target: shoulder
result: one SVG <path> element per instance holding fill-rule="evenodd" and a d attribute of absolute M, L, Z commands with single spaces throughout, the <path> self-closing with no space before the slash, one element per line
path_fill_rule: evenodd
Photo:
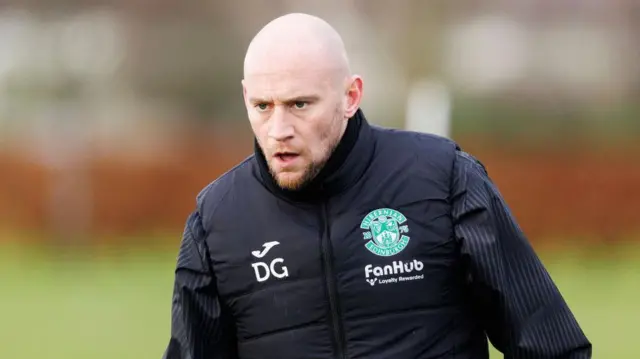
<path fill-rule="evenodd" d="M 487 176 L 488 174 L 487 170 L 484 164 L 477 158 L 471 154 L 461 149 L 457 149 L 455 153 L 455 162 L 454 171 L 456 174 L 465 175 L 470 174 L 476 176 Z"/>
<path fill-rule="evenodd" d="M 395 147 L 400 147 L 406 150 L 416 151 L 420 153 L 430 154 L 435 156 L 445 153 L 450 156 L 454 156 L 455 151 L 460 150 L 460 146 L 454 141 L 448 138 L 434 134 L 398 129 L 386 128 L 378 126 L 372 126 L 377 135 L 378 141 L 385 145 L 392 145 Z"/>
<path fill-rule="evenodd" d="M 211 218 L 215 213 L 220 205 L 225 202 L 225 200 L 238 186 L 242 187 L 242 182 L 250 177 L 250 163 L 255 156 L 251 155 L 235 166 L 227 171 L 205 186 L 196 196 L 196 205 L 197 211 L 204 222 Z"/>
<path fill-rule="evenodd" d="M 383 152 L 392 153 L 394 156 L 411 157 L 420 168 L 430 171 L 436 171 L 444 175 L 451 175 L 456 160 L 457 154 L 461 149 L 458 143 L 448 138 L 438 135 L 413 131 L 375 127 L 374 131 L 377 133 L 377 147 Z"/>
<path fill-rule="evenodd" d="M 413 156 L 419 165 L 417 170 L 421 172 L 428 171 L 431 176 L 435 173 L 439 173 L 445 178 L 449 178 L 452 184 L 466 183 L 470 180 L 488 180 L 488 173 L 486 167 L 478 158 L 466 151 L 454 140 L 438 135 L 405 130 L 392 129 L 375 126 L 373 130 L 377 132 L 377 137 L 382 151 L 391 151 L 396 155 Z"/>
<path fill-rule="evenodd" d="M 460 149 L 456 153 L 451 183 L 452 199 L 456 200 L 463 198 L 465 199 L 459 203 L 463 203 L 463 208 L 482 206 L 488 206 L 492 197 L 499 196 L 499 191 L 490 177 L 487 169 L 481 161 L 473 155 Z"/>

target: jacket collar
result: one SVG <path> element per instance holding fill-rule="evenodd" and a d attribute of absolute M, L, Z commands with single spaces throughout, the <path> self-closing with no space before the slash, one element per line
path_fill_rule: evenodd
<path fill-rule="evenodd" d="M 315 178 L 301 189 L 295 191 L 283 189 L 277 185 L 270 172 L 263 152 L 254 138 L 254 146 L 255 157 L 258 164 L 259 178 L 269 191 L 277 196 L 297 202 L 312 202 L 322 200 L 339 194 L 353 185 L 361 178 L 373 158 L 375 144 L 371 129 L 361 109 L 359 109 L 349 121 L 343 137 L 325 165 Z"/>

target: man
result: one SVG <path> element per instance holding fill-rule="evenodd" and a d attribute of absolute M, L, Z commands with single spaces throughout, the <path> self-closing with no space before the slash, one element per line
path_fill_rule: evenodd
<path fill-rule="evenodd" d="M 243 93 L 250 122 L 256 139 L 255 154 L 207 186 L 197 197 L 197 208 L 188 218 L 177 262 L 173 302 L 171 338 L 165 353 L 166 359 L 248 359 L 355 358 L 406 359 L 431 358 L 488 358 L 488 340 L 508 358 L 591 358 L 591 346 L 548 274 L 523 235 L 482 165 L 451 141 L 432 135 L 378 128 L 369 124 L 359 106 L 363 95 L 363 79 L 351 74 L 342 39 L 326 22 L 305 14 L 288 14 L 269 23 L 255 36 L 247 51 L 244 66 Z"/>

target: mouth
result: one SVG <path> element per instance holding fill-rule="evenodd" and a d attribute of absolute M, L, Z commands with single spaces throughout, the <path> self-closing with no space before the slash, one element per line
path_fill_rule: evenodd
<path fill-rule="evenodd" d="M 292 152 L 276 152 L 273 157 L 283 164 L 287 164 L 292 162 L 299 157 L 299 154 Z"/>

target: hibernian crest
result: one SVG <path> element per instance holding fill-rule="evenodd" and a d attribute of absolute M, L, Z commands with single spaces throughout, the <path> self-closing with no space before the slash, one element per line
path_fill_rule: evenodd
<path fill-rule="evenodd" d="M 395 210 L 387 208 L 381 208 L 370 212 L 361 223 L 360 228 L 366 230 L 363 234 L 365 240 L 368 240 L 365 246 L 368 250 L 377 255 L 382 256 L 392 256 L 402 251 L 407 245 L 410 239 L 405 233 L 409 233 L 409 228 L 405 223 L 407 220 L 405 216 L 399 212 Z"/>

